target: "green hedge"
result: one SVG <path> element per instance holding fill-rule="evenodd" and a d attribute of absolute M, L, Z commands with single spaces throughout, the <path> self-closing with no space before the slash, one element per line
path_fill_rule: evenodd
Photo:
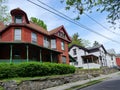
<path fill-rule="evenodd" d="M 7 63 L 0 64 L 0 79 L 6 78 L 19 77 L 31 77 L 40 76 L 55 75 L 67 74 L 74 73 L 75 71 L 75 67 L 73 66 L 68 65 L 64 64 L 50 63 L 46 63 L 30 62 L 26 62 L 28 63 L 23 63 L 15 64 L 11 63 L 13 64 L 5 64 Z"/>

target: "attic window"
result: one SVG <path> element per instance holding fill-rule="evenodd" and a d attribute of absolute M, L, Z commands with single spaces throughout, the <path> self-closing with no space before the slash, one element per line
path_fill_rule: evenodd
<path fill-rule="evenodd" d="M 22 16 L 15 16 L 15 23 L 22 23 Z"/>
<path fill-rule="evenodd" d="M 63 38 L 65 38 L 65 34 L 63 32 L 59 32 L 58 35 Z"/>

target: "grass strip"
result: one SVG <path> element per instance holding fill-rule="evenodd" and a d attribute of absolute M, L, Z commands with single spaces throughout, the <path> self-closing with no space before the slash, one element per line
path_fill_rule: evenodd
<path fill-rule="evenodd" d="M 101 82 L 104 80 L 102 79 L 98 79 L 100 80 L 95 80 L 87 82 L 87 83 L 75 86 L 74 86 L 70 88 L 64 90 L 75 90 L 87 87 Z"/>

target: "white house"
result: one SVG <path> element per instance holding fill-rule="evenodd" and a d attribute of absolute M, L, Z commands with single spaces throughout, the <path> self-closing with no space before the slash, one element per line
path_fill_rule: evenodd
<path fill-rule="evenodd" d="M 116 61 L 116 55 L 114 49 L 111 49 L 106 51 L 106 50 L 103 45 L 99 45 L 91 47 L 89 47 L 87 48 L 76 45 L 72 45 L 69 49 L 69 54 L 77 61 L 75 62 L 74 62 L 69 63 L 75 66 L 75 67 L 90 68 L 99 68 L 103 66 L 113 67 L 117 66 Z"/>
<path fill-rule="evenodd" d="M 98 57 L 99 63 L 101 66 L 107 66 L 106 56 L 107 52 L 103 45 L 98 45 L 96 46 L 95 46 L 87 48 L 89 52 L 89 54 L 92 54 Z"/>
<path fill-rule="evenodd" d="M 116 54 L 114 50 L 115 49 L 111 49 L 107 50 L 106 61 L 107 59 L 107 66 L 110 67 L 116 67 L 117 66 L 116 59 Z"/>
<path fill-rule="evenodd" d="M 69 54 L 77 61 L 75 62 L 71 62 L 70 64 L 74 65 L 76 67 L 83 67 L 84 69 L 89 68 L 100 68 L 99 59 L 99 57 L 91 53 L 89 53 L 89 49 L 76 45 L 72 45 L 69 49 Z"/>

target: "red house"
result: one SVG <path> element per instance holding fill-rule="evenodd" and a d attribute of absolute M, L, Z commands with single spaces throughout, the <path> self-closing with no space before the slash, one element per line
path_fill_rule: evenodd
<path fill-rule="evenodd" d="M 48 62 L 65 63 L 69 64 L 68 46 L 68 45 L 71 41 L 71 40 L 68 34 L 63 26 L 58 27 L 50 31 L 45 30 L 41 27 L 29 21 L 26 13 L 22 10 L 18 8 L 16 9 L 15 9 L 10 12 L 12 17 L 12 23 L 7 26 L 4 26 L 4 24 L 0 23 L 0 62 L 24 62 L 33 61 Z"/>
<path fill-rule="evenodd" d="M 117 66 L 119 66 L 120 68 L 120 54 L 117 54 L 116 56 L 116 60 Z"/>

